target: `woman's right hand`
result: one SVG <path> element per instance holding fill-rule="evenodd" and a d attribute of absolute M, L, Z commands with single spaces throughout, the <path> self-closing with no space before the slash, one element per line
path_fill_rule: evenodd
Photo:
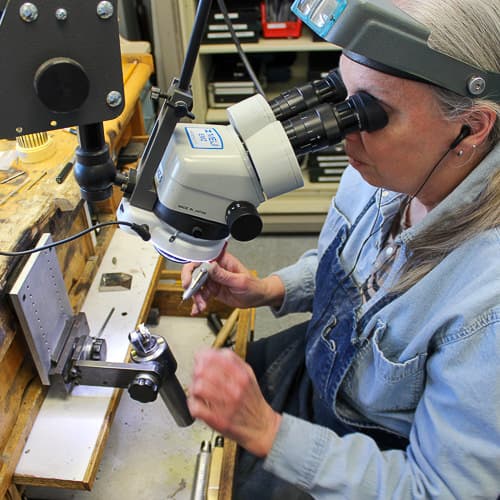
<path fill-rule="evenodd" d="M 281 305 L 285 292 L 283 283 L 278 276 L 272 275 L 262 279 L 258 278 L 252 273 L 235 257 L 224 250 L 216 260 L 210 270 L 208 280 L 202 289 L 193 296 L 192 316 L 198 314 L 205 310 L 209 299 L 214 298 L 232 307 L 245 308 L 267 305 L 278 307 Z M 182 286 L 186 289 L 190 282 L 193 270 L 200 264 L 190 263 L 183 266 L 181 273 Z"/>

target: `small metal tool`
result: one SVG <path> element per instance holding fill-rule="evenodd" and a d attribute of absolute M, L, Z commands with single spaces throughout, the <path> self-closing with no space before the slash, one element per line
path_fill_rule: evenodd
<path fill-rule="evenodd" d="M 0 181 L 0 184 L 4 184 L 9 182 L 21 176 L 26 174 L 26 172 L 22 171 L 18 171 L 18 172 Z"/>
<path fill-rule="evenodd" d="M 19 185 L 2 199 L 0 201 L 0 205 L 6 203 L 9 199 L 15 195 L 23 188 L 28 184 L 30 180 L 28 176 L 20 185 Z"/>
<path fill-rule="evenodd" d="M 194 482 L 190 500 L 202 500 L 206 499 L 210 466 L 211 450 L 211 443 L 208 441 L 202 441 L 200 450 L 197 456 L 195 471 Z"/>
<path fill-rule="evenodd" d="M 201 265 L 194 269 L 190 285 L 186 289 L 183 293 L 182 298 L 183 301 L 188 299 L 198 292 L 205 283 L 209 275 L 209 271 L 214 265 L 213 263 L 203 262 Z"/>
<path fill-rule="evenodd" d="M 115 310 L 115 307 L 112 307 L 99 331 L 96 336 L 97 337 L 101 337 L 111 317 Z"/>
<path fill-rule="evenodd" d="M 27 187 L 27 191 L 31 190 L 46 174 L 47 176 L 47 171 L 43 171 L 36 179 L 32 181 L 30 185 Z"/>

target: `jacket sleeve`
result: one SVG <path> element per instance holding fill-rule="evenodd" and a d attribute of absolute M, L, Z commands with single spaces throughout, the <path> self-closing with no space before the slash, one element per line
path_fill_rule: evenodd
<path fill-rule="evenodd" d="M 318 260 L 318 253 L 316 249 L 312 249 L 303 254 L 296 263 L 273 273 L 279 277 L 283 283 L 285 288 L 285 294 L 283 302 L 279 309 L 271 308 L 274 315 L 278 317 L 295 312 L 311 312 L 315 286 L 315 279 Z"/>
<path fill-rule="evenodd" d="M 409 438 L 410 443 L 406 451 L 394 450 L 381 451 L 370 437 L 358 432 L 341 437 L 330 430 L 285 414 L 277 437 L 264 465 L 267 470 L 307 491 L 316 498 L 382 499 L 395 498 L 399 500 L 436 498 L 443 499 L 497 498 L 500 492 L 500 353 L 500 310 L 496 309 L 478 320 L 475 324 L 449 337 L 428 359 L 426 388 L 416 410 Z"/>

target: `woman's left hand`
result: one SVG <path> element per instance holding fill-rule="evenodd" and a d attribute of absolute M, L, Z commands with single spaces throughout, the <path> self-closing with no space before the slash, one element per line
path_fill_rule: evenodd
<path fill-rule="evenodd" d="M 193 380 L 189 391 L 188 404 L 192 416 L 202 420 L 212 428 L 223 435 L 236 441 L 243 447 L 255 455 L 263 457 L 269 453 L 281 422 L 281 415 L 273 410 L 269 404 L 265 401 L 251 367 L 229 349 L 208 349 L 196 354 Z"/>

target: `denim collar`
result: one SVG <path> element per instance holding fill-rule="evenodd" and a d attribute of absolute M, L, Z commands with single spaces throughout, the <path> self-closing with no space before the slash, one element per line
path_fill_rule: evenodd
<path fill-rule="evenodd" d="M 427 230 L 433 225 L 444 217 L 467 204 L 472 203 L 484 189 L 494 172 L 500 168 L 500 144 L 497 144 L 469 175 L 446 197 L 432 210 L 428 214 L 424 219 L 408 229 L 402 232 L 398 237 L 403 243 L 407 243 L 416 237 L 415 236 Z"/>

